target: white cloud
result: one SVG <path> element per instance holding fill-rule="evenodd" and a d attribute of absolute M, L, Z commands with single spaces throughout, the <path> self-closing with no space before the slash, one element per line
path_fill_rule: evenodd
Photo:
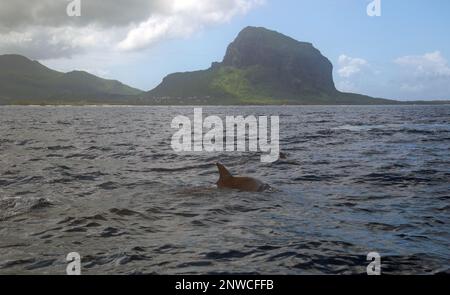
<path fill-rule="evenodd" d="M 343 54 L 339 56 L 338 61 L 338 67 L 339 65 L 338 72 L 339 76 L 343 78 L 348 78 L 352 76 L 361 72 L 364 68 L 368 66 L 368 62 L 365 60 L 361 58 L 356 58 L 350 57 L 344 54 Z"/>
<path fill-rule="evenodd" d="M 244 14 L 254 7 L 263 3 L 263 0 L 232 0 L 228 1 L 212 0 L 207 1 L 189 0 L 171 0 L 164 14 L 156 14 L 151 16 L 145 21 L 140 23 L 129 31 L 125 39 L 119 43 L 118 48 L 122 50 L 133 50 L 145 47 L 163 38 L 186 37 L 208 25 L 229 22 L 235 15 Z"/>
<path fill-rule="evenodd" d="M 400 67 L 400 76 L 396 81 L 400 87 L 400 92 L 405 95 L 419 99 L 450 99 L 450 68 L 447 59 L 443 57 L 440 51 L 433 51 L 435 52 L 426 53 L 422 55 L 411 55 L 400 57 L 394 60 L 394 63 Z"/>
<path fill-rule="evenodd" d="M 97 0 L 82 0 L 81 17 L 69 17 L 66 13 L 66 6 L 70 1 L 42 0 L 38 1 L 20 0 L 0 0 L 0 54 L 7 53 L 14 53 L 23 54 L 36 59 L 47 59 L 67 57 L 95 50 L 107 52 L 117 50 L 137 50 L 146 48 L 166 38 L 184 38 L 210 25 L 226 23 L 236 16 L 245 14 L 250 10 L 262 4 L 265 0 L 111 0 L 107 1 Z"/>
<path fill-rule="evenodd" d="M 399 65 L 412 70 L 415 75 L 425 77 L 450 77 L 450 68 L 446 59 L 441 55 L 440 51 L 435 51 L 430 53 L 426 53 L 423 55 L 414 55 L 404 56 L 396 59 L 394 62 Z"/>
<path fill-rule="evenodd" d="M 361 93 L 379 97 L 404 100 L 431 100 L 450 99 L 450 67 L 448 61 L 440 51 L 434 51 L 420 55 L 407 55 L 397 58 L 391 63 L 382 65 L 382 71 L 379 70 L 381 65 L 369 63 L 366 59 L 351 57 L 343 54 L 338 57 L 337 65 L 335 74 L 336 86 L 340 91 Z"/>
<path fill-rule="evenodd" d="M 367 75 L 372 74 L 371 69 L 369 63 L 365 59 L 356 57 L 351 57 L 342 53 L 338 58 L 336 71 L 337 75 L 336 86 L 338 90 L 345 92 L 361 92 L 361 90 L 366 83 Z"/>

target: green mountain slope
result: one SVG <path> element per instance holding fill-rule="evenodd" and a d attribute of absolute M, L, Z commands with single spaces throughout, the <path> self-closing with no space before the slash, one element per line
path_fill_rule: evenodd
<path fill-rule="evenodd" d="M 25 57 L 18 55 L 0 55 L 0 104 L 66 104 L 101 103 L 123 103 L 128 99 L 134 100 L 136 96 L 142 94 L 142 91 L 125 85 L 117 81 L 103 79 L 82 71 L 75 71 L 67 73 L 63 73 L 49 69 L 38 62 L 30 60 Z"/>
<path fill-rule="evenodd" d="M 338 92 L 335 87 L 332 76 L 332 63 L 309 43 L 297 41 L 280 33 L 263 28 L 247 27 L 239 33 L 237 37 L 228 47 L 225 57 L 221 63 L 213 63 L 209 69 L 201 71 L 171 74 L 165 78 L 160 85 L 146 94 L 144 99 L 146 103 L 155 104 L 371 104 L 394 103 L 394 101 L 382 99 L 377 99 L 362 95 Z"/>

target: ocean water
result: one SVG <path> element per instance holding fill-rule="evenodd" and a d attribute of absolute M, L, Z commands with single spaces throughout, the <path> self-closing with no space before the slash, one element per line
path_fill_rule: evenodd
<path fill-rule="evenodd" d="M 66 274 L 66 254 L 77 251 L 82 256 L 82 274 L 358 274 L 366 272 L 366 254 L 373 251 L 381 253 L 381 272 L 401 275 L 450 272 L 450 106 L 293 106 L 289 107 L 204 107 L 204 115 L 280 115 L 281 150 L 288 156 L 272 164 L 262 163 L 258 153 L 202 153 L 176 154 L 169 145 L 174 131 L 169 125 L 173 117 L 182 114 L 192 116 L 194 107 L 0 107 L 0 274 Z M 214 165 L 218 161 L 226 164 L 233 173 L 255 177 L 269 183 L 277 191 L 262 193 L 246 193 L 214 188 L 219 175 Z"/>

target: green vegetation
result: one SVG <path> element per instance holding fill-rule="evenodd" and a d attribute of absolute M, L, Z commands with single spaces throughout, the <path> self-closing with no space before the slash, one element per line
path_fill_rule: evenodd
<path fill-rule="evenodd" d="M 267 89 L 265 89 L 264 85 L 259 85 L 253 82 L 255 76 L 260 75 L 264 70 L 258 66 L 254 66 L 244 69 L 226 66 L 218 68 L 210 86 L 218 92 L 226 93 L 230 97 L 238 104 L 268 105 L 275 104 L 288 104 L 290 100 L 279 98 L 275 98 L 269 95 Z"/>
<path fill-rule="evenodd" d="M 81 102 L 92 103 L 124 103 L 125 99 L 132 97 L 133 100 L 136 100 L 135 96 L 143 93 L 142 91 L 132 88 L 114 80 L 109 80 L 103 79 L 82 71 L 75 71 L 68 73 L 64 73 L 52 70 L 35 61 L 30 60 L 25 57 L 18 55 L 2 55 L 0 58 L 0 104 L 80 104 Z"/>

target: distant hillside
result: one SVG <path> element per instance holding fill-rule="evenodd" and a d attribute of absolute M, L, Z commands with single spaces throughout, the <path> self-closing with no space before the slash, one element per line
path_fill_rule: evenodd
<path fill-rule="evenodd" d="M 185 104 L 330 104 L 388 104 L 397 102 L 391 100 L 371 98 L 363 95 L 339 92 L 335 87 L 332 76 L 332 63 L 309 43 L 300 42 L 277 32 L 262 28 L 248 27 L 241 31 L 235 40 L 229 45 L 222 63 L 213 63 L 210 69 L 192 72 L 171 74 L 164 78 L 161 84 L 146 94 L 143 100 L 149 104 L 166 104 L 170 105 Z"/>
<path fill-rule="evenodd" d="M 0 104 L 73 104 L 96 103 L 125 103 L 127 99 L 134 100 L 136 95 L 142 94 L 142 91 L 125 85 L 118 81 L 102 79 L 86 72 L 80 71 L 76 71 L 65 73 L 52 70 L 44 66 L 38 62 L 19 55 L 0 55 Z"/>

